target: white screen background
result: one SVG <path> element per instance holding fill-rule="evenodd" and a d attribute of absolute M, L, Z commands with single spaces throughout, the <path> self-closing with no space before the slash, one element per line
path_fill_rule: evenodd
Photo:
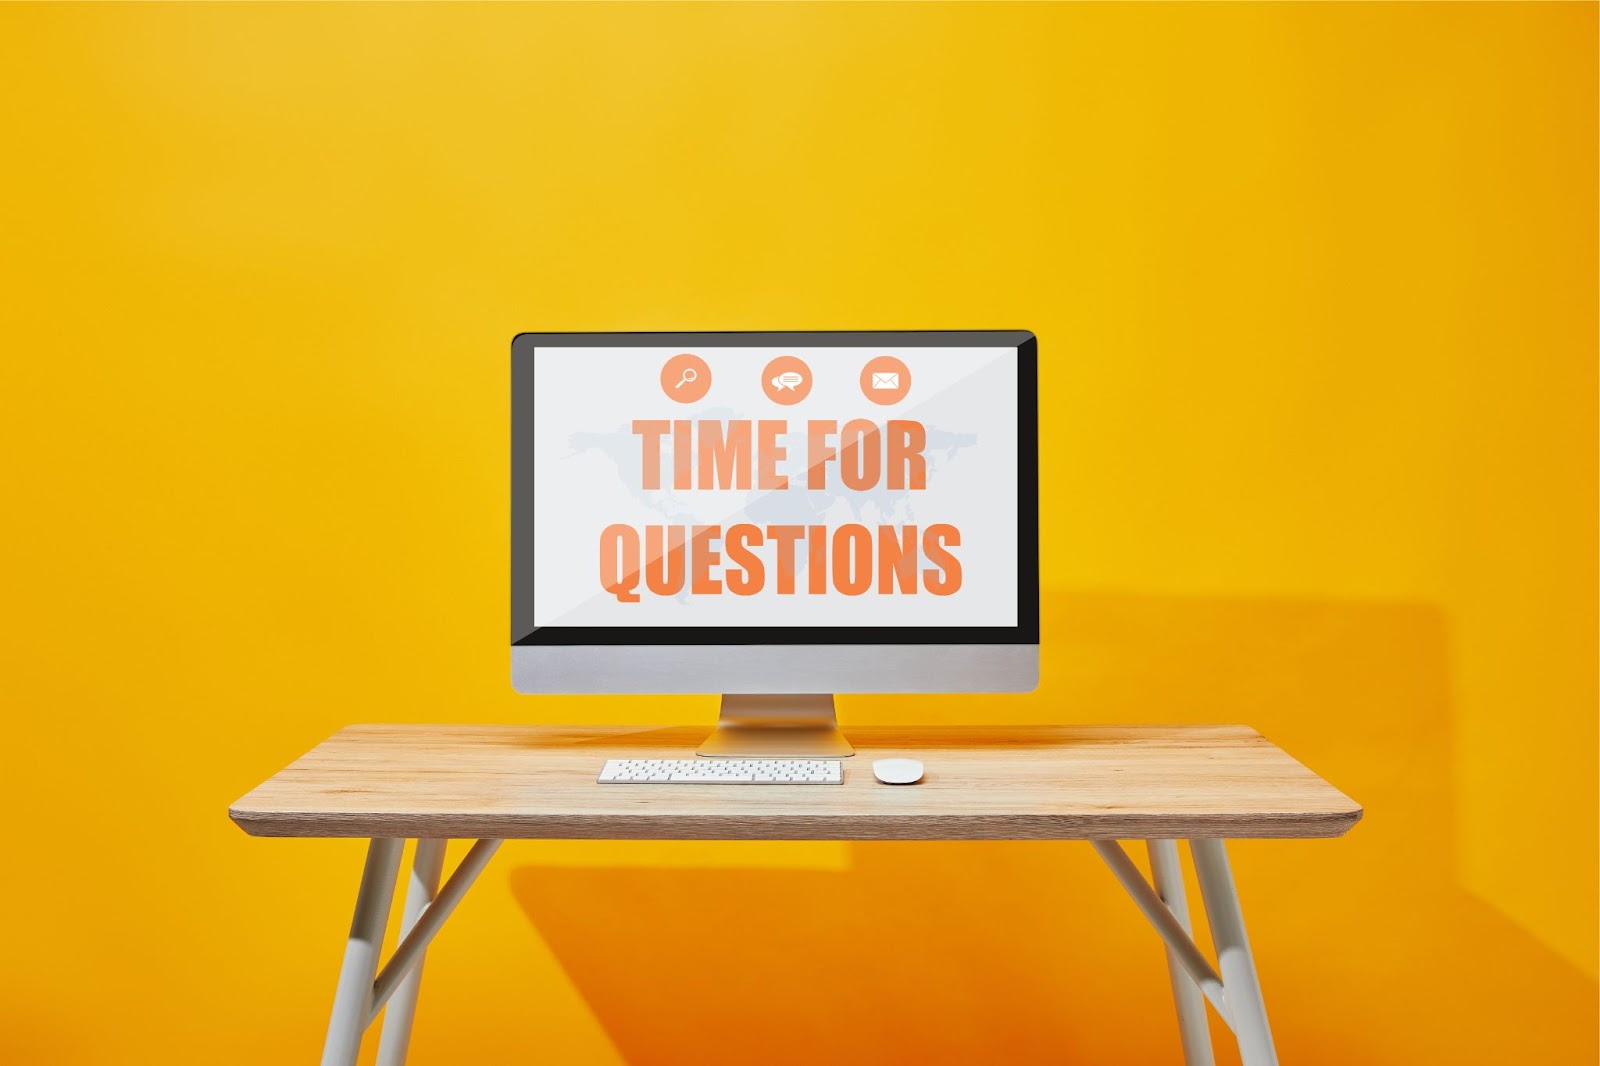
<path fill-rule="evenodd" d="M 1014 626 L 1017 622 L 1017 351 L 1013 348 L 785 348 L 539 347 L 534 354 L 534 624 L 538 626 L 876 626 L 909 627 Z M 806 540 L 796 544 L 796 593 L 779 596 L 774 585 L 775 549 L 769 542 L 752 550 L 765 562 L 766 584 L 756 595 L 700 595 L 656 596 L 640 583 L 638 603 L 622 603 L 600 586 L 600 534 L 614 522 L 642 529 L 649 524 L 730 526 L 738 523 L 824 525 L 831 531 L 852 521 L 867 526 L 917 524 L 948 523 L 960 529 L 961 545 L 948 549 L 962 564 L 962 587 L 951 595 L 878 593 L 876 582 L 863 595 L 808 594 Z M 662 489 L 642 489 L 642 442 L 630 429 L 635 419 L 690 420 L 787 419 L 787 457 L 777 468 L 791 480 L 787 491 L 672 489 L 672 439 L 662 441 Z M 814 491 L 805 488 L 806 424 L 810 418 L 844 422 L 860 418 L 882 425 L 892 418 L 920 421 L 927 431 L 925 490 L 848 490 L 838 481 L 838 461 L 828 463 L 829 489 Z M 666 398 L 659 383 L 663 363 L 690 350 L 710 366 L 712 385 L 702 401 L 686 405 Z M 889 407 L 869 402 L 858 385 L 864 363 L 882 354 L 904 361 L 913 380 L 906 399 Z M 762 370 L 777 355 L 799 356 L 810 367 L 814 385 L 805 400 L 787 407 L 770 401 L 761 387 Z"/>

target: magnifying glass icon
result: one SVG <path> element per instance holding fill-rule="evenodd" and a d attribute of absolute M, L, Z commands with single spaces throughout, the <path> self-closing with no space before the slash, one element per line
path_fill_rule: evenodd
<path fill-rule="evenodd" d="M 680 388 L 685 384 L 694 382 L 697 377 L 697 371 L 693 368 L 684 368 L 680 381 L 674 386 L 674 390 Z"/>

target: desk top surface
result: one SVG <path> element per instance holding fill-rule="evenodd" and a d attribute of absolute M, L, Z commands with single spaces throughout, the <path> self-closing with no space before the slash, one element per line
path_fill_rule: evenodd
<path fill-rule="evenodd" d="M 1342 836 L 1362 815 L 1360 806 L 1249 727 L 1240 726 L 1055 726 L 865 727 L 846 730 L 859 754 L 845 761 L 843 785 L 597 784 L 596 777 L 607 758 L 690 758 L 707 728 L 539 726 L 361 725 L 342 729 L 232 805 L 229 816 L 252 836 L 359 837 L 868 840 L 883 839 L 1304 838 Z M 870 763 L 883 757 L 913 757 L 925 762 L 925 777 L 917 786 L 886 786 L 875 781 Z"/>

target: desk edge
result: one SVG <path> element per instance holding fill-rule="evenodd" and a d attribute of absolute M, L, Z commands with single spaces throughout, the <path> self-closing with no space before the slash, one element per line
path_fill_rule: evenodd
<path fill-rule="evenodd" d="M 254 810 L 235 804 L 228 815 L 248 835 L 262 837 L 321 838 L 448 838 L 660 840 L 1078 840 L 1101 839 L 1331 839 L 1343 836 L 1364 816 L 1363 808 L 1277 814 L 1197 814 L 1176 818 L 1166 815 L 1122 813 L 1023 815 L 706 815 L 569 815 L 534 813 L 486 816 L 419 812 L 386 814 Z"/>

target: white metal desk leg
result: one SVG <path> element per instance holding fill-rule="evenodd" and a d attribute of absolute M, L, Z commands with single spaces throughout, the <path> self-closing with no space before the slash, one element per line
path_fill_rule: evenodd
<path fill-rule="evenodd" d="M 1209 923 L 1243 1064 L 1247 1066 L 1277 1066 L 1277 1059 L 1258 978 L 1247 938 L 1240 905 L 1223 840 L 1214 839 L 1191 839 L 1190 846 Z"/>
<path fill-rule="evenodd" d="M 404 840 L 373 838 L 370 843 L 335 996 L 322 1058 L 322 1066 L 355 1066 L 363 1033 L 366 1027 L 380 951 L 391 906 Z"/>
<path fill-rule="evenodd" d="M 419 957 L 414 966 L 396 989 L 386 1006 L 378 1053 L 378 1066 L 405 1066 L 423 966 L 424 958 Z M 414 926 L 424 910 L 436 895 L 441 877 L 446 841 L 437 839 L 418 839 L 415 849 L 399 935 L 402 941 Z"/>
<path fill-rule="evenodd" d="M 1181 1045 L 1186 1066 L 1215 1066 L 1203 994 L 1184 969 L 1173 950 L 1168 946 L 1166 953 L 1169 972 L 1178 1019 Z M 1192 933 L 1178 848 L 1175 840 L 1148 840 L 1147 844 L 1155 890 L 1186 933 Z"/>

